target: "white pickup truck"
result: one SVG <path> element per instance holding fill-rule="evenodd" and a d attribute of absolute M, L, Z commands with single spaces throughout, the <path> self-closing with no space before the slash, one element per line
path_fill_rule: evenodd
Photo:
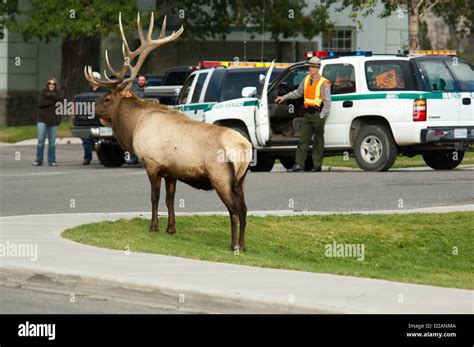
<path fill-rule="evenodd" d="M 461 163 L 465 151 L 470 149 L 474 141 L 474 68 L 470 63 L 455 56 L 445 55 L 402 54 L 398 55 L 374 55 L 370 52 L 356 52 L 352 55 L 334 56 L 327 52 L 318 52 L 322 59 L 321 73 L 331 81 L 332 105 L 325 127 L 325 155 L 336 155 L 352 151 L 359 166 L 367 171 L 386 171 L 393 165 L 398 155 L 414 156 L 421 153 L 426 163 L 434 169 L 453 169 Z M 307 73 L 308 62 L 300 62 L 283 69 L 275 69 L 274 64 L 267 63 L 266 77 L 261 75 L 262 69 L 240 67 L 228 63 L 228 67 L 214 67 L 195 71 L 187 78 L 175 107 L 194 119 L 233 128 L 247 137 L 257 152 L 256 164 L 251 170 L 258 171 L 270 171 L 278 158 L 285 167 L 290 167 L 293 163 L 302 117 L 302 100 L 291 100 L 284 104 L 275 104 L 275 97 L 296 89 Z M 306 169 L 310 168 L 311 163 L 308 159 Z"/>

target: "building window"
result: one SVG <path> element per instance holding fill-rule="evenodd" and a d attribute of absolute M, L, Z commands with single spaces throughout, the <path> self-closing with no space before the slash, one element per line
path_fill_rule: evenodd
<path fill-rule="evenodd" d="M 354 37 L 352 29 L 345 28 L 343 29 L 335 29 L 328 33 L 323 35 L 323 50 L 332 51 L 351 51 L 353 46 Z"/>

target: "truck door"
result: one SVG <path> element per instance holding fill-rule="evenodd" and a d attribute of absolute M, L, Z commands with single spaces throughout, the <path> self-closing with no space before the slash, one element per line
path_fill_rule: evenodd
<path fill-rule="evenodd" d="M 461 95 L 457 87 L 453 76 L 445 62 L 441 59 L 421 59 L 416 63 L 420 66 L 425 84 L 425 89 L 431 92 L 427 100 L 427 116 L 426 125 L 429 127 L 446 127 L 459 126 L 460 122 L 460 113 Z"/>
<path fill-rule="evenodd" d="M 322 70 L 322 75 L 326 78 L 331 81 L 331 99 L 332 99 L 330 111 L 325 126 L 325 147 L 344 147 L 350 145 L 349 139 L 350 127 L 352 120 L 358 115 L 358 101 L 356 97 L 356 70 L 353 64 L 345 63 L 327 63 Z"/>
<path fill-rule="evenodd" d="M 196 76 L 194 78 L 189 77 L 182 89 L 189 88 L 189 91 L 183 90 L 182 94 L 180 97 L 180 107 L 183 112 L 191 118 L 199 121 L 203 121 L 204 117 L 204 113 L 206 106 L 202 102 L 204 96 L 205 86 L 208 82 L 209 71 L 204 71 L 192 76 Z"/>
<path fill-rule="evenodd" d="M 461 96 L 459 101 L 460 103 L 460 118 L 459 116 L 460 126 L 474 126 L 474 66 L 455 57 L 451 59 L 447 60 L 447 62 L 455 76 Z M 462 131 L 460 131 L 458 135 L 462 135 Z"/>
<path fill-rule="evenodd" d="M 264 146 L 270 138 L 270 125 L 269 120 L 268 97 L 268 90 L 271 77 L 274 66 L 274 61 L 273 61 L 267 72 L 265 79 L 261 97 L 258 103 L 257 108 L 255 114 L 255 128 L 257 141 L 259 145 Z"/>

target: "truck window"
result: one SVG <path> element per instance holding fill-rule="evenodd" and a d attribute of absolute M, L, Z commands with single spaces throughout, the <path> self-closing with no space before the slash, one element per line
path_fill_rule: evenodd
<path fill-rule="evenodd" d="M 395 61 L 367 61 L 365 64 L 365 69 L 367 85 L 369 90 L 376 91 L 408 90 L 414 90 L 414 84 L 413 79 L 409 72 L 409 65 L 408 61 Z"/>
<path fill-rule="evenodd" d="M 228 70 L 223 83 L 223 87 L 220 96 L 220 101 L 225 101 L 239 98 L 243 98 L 241 92 L 244 87 L 252 87 L 252 86 L 257 88 L 257 95 L 260 95 L 263 88 L 263 86 L 259 81 L 259 75 L 268 73 L 266 69 L 256 69 L 249 71 L 243 71 L 239 69 L 233 70 Z M 281 72 L 281 70 L 273 70 L 270 80 L 270 84 Z"/>
<path fill-rule="evenodd" d="M 451 68 L 454 73 L 460 89 L 460 91 L 465 92 L 474 92 L 474 66 L 462 61 L 452 59 L 447 61 L 448 64 Z"/>
<path fill-rule="evenodd" d="M 220 89 L 221 91 L 222 77 L 223 77 L 225 73 L 225 69 L 217 69 L 215 70 L 214 70 L 210 79 L 205 93 L 204 102 L 217 102 L 219 97 Z"/>
<path fill-rule="evenodd" d="M 186 104 L 189 93 L 193 82 L 195 77 L 195 75 L 190 75 L 188 79 L 186 80 L 184 85 L 183 86 L 179 97 L 177 103 L 177 105 L 184 104 Z"/>
<path fill-rule="evenodd" d="M 200 73 L 195 86 L 194 88 L 193 95 L 191 101 L 191 103 L 195 103 L 199 102 L 199 100 L 203 87 L 205 81 L 208 75 L 208 73 Z"/>
<path fill-rule="evenodd" d="M 280 83 L 278 87 L 278 96 L 284 95 L 297 89 L 308 73 L 308 68 L 304 66 L 302 67 L 296 68 L 292 71 L 288 73 L 288 74 Z"/>
<path fill-rule="evenodd" d="M 323 76 L 328 79 L 331 83 L 331 94 L 335 95 L 340 94 L 353 93 L 356 91 L 355 82 L 355 72 L 354 68 L 352 64 L 331 64 L 325 66 L 323 72 Z"/>
<path fill-rule="evenodd" d="M 179 85 L 183 85 L 184 82 L 189 72 L 190 71 L 170 71 L 170 72 L 166 74 L 165 79 L 164 77 L 163 85 L 168 86 Z"/>
<path fill-rule="evenodd" d="M 221 101 L 236 99 L 242 97 L 241 92 L 244 87 L 256 87 L 259 92 L 262 88 L 259 82 L 259 76 L 260 72 L 256 71 L 241 71 L 235 70 L 233 71 L 228 71 L 221 94 Z"/>
<path fill-rule="evenodd" d="M 423 76 L 425 81 L 425 86 L 428 91 L 454 91 L 455 89 L 454 79 L 445 63 L 441 60 L 420 60 L 418 63 L 422 71 Z"/>

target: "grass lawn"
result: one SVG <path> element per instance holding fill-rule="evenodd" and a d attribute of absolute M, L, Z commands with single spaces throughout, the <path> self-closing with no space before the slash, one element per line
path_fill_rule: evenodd
<path fill-rule="evenodd" d="M 401 156 L 397 157 L 396 161 L 392 167 L 393 168 L 421 167 L 427 166 L 420 154 L 411 158 L 405 156 Z M 359 168 L 353 156 L 346 159 L 342 156 L 333 156 L 331 157 L 325 157 L 323 163 L 326 166 L 342 167 Z M 474 164 L 474 152 L 465 152 L 464 158 L 461 165 L 466 164 Z"/>
<path fill-rule="evenodd" d="M 247 253 L 235 254 L 230 250 L 230 233 L 229 218 L 220 216 L 177 216 L 177 233 L 171 236 L 166 233 L 166 218 L 160 218 L 161 232 L 151 234 L 148 230 L 149 221 L 141 218 L 83 225 L 63 231 L 62 236 L 71 240 L 95 246 L 121 250 L 128 249 L 132 252 L 154 253 L 188 258 L 265 267 L 337 274 L 440 286 L 474 289 L 473 267 L 474 263 L 474 212 L 459 212 L 442 214 L 366 215 L 299 216 L 295 217 L 249 217 L 246 238 Z M 361 262 L 355 257 L 327 257 L 325 246 L 335 241 L 339 244 L 364 244 L 364 258 Z"/>
<path fill-rule="evenodd" d="M 37 125 L 28 125 L 26 126 L 0 127 L 0 142 L 14 143 L 20 141 L 28 139 L 37 138 Z M 57 137 L 59 138 L 68 137 L 72 136 L 70 132 L 70 126 L 69 122 L 62 122 L 58 128 Z"/>

